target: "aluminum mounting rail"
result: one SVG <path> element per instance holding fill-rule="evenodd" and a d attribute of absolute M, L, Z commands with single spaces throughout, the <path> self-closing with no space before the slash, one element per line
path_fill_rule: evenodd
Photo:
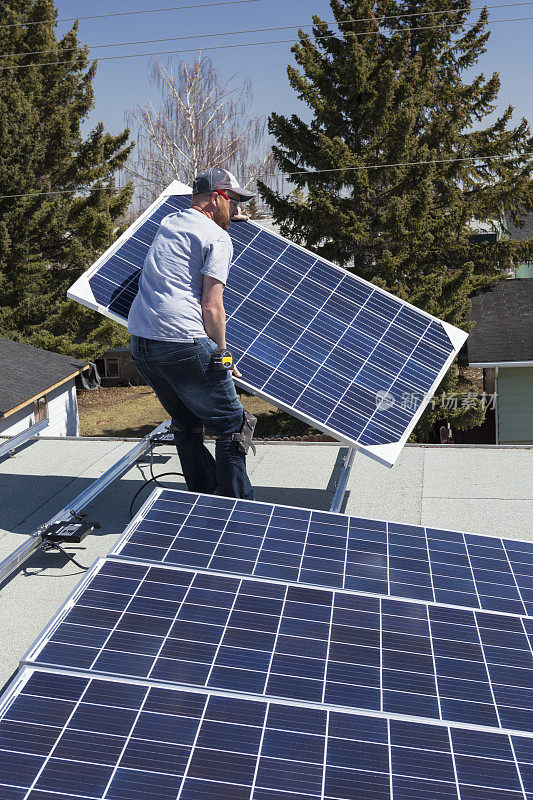
<path fill-rule="evenodd" d="M 29 440 L 39 435 L 48 425 L 48 419 L 45 419 L 27 428 L 20 433 L 13 436 L 0 444 L 0 458 L 7 454 L 10 454 Z"/>
<path fill-rule="evenodd" d="M 345 457 L 343 466 L 338 480 L 333 498 L 329 510 L 333 512 L 339 512 L 341 508 L 344 498 L 348 481 L 353 465 L 357 449 L 356 447 L 350 447 Z"/>
<path fill-rule="evenodd" d="M 167 432 L 171 421 L 165 421 L 141 440 L 127 453 L 111 467 L 42 526 L 28 537 L 26 541 L 0 563 L 0 584 L 4 581 L 44 544 L 42 532 L 52 524 L 69 519 L 72 511 L 78 513 L 114 481 L 123 475 L 134 463 L 141 456 L 148 451 L 152 439 Z"/>

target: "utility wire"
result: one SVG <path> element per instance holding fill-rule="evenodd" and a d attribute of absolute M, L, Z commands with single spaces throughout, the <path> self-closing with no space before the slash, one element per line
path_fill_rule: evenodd
<path fill-rule="evenodd" d="M 177 10 L 201 8 L 213 6 L 232 5 L 247 2 L 258 2 L 261 0 L 229 0 L 226 2 L 215 2 L 198 5 L 190 5 L 175 7 L 156 9 L 149 9 L 126 12 L 118 12 L 107 14 L 81 17 L 65 18 L 54 20 L 41 20 L 6 24 L 0 25 L 0 28 L 15 27 L 43 24 L 47 24 L 73 21 L 88 20 L 134 15 L 167 12 Z M 356 19 L 350 22 L 361 22 L 387 19 L 423 16 L 431 14 L 460 13 L 464 11 L 471 11 L 482 10 L 486 6 L 470 8 L 465 6 L 455 10 L 415 12 L 407 14 L 368 18 L 362 18 Z M 527 2 L 519 2 L 487 6 L 488 9 L 497 8 L 502 8 L 529 5 L 531 4 Z"/>
<path fill-rule="evenodd" d="M 114 17 L 143 14 L 166 12 L 178 10 L 202 8 L 208 7 L 232 5 L 253 2 L 260 2 L 263 0 L 225 0 L 222 2 L 215 2 L 158 9 L 150 9 L 126 12 L 118 12 L 106 14 L 81 17 L 66 18 L 19 22 L 0 25 L 0 28 L 17 27 L 44 24 L 54 24 L 64 22 L 99 19 Z"/>
<path fill-rule="evenodd" d="M 264 42 L 240 43 L 214 46 L 210 47 L 200 47 L 189 49 L 143 53 L 114 56 L 103 56 L 97 61 L 116 60 L 164 55 L 179 54 L 232 49 L 243 47 L 252 47 L 282 44 L 296 44 L 298 40 L 277 40 Z M 0 67 L 0 71 L 7 70 L 73 64 L 73 59 L 64 61 L 46 62 L 15 65 Z M 522 18 L 512 18 L 500 20 L 488 20 L 485 24 L 491 25 L 503 23 L 533 20 L 533 17 L 524 17 Z M 441 25 L 419 26 L 415 31 L 455 28 L 458 23 Z M 381 31 L 365 31 L 363 32 L 343 32 L 344 36 L 355 37 L 373 35 L 379 35 Z M 316 41 L 332 38 L 337 34 L 330 34 L 315 37 Z M 398 28 L 389 30 L 389 33 L 410 32 L 405 28 Z M 464 23 L 469 27 L 475 27 L 478 23 Z"/>
<path fill-rule="evenodd" d="M 107 44 L 87 45 L 90 50 L 105 48 L 132 46 L 162 42 L 190 40 L 191 39 L 241 35 L 251 33 L 270 32 L 300 28 L 309 28 L 314 27 L 314 23 L 309 24 L 284 26 L 212 33 L 203 33 L 192 35 L 125 42 L 120 42 Z M 438 12 L 418 12 L 414 14 L 397 15 L 385 17 L 360 19 L 338 22 L 334 20 L 325 22 L 326 25 L 351 25 L 358 22 L 379 21 L 390 19 L 399 19 L 418 16 L 427 16 L 431 13 L 438 15 L 450 13 L 456 14 L 461 12 L 455 11 L 436 11 Z M 58 52 L 57 48 L 53 50 L 43 50 L 0 54 L 0 58 L 6 58 L 20 56 L 38 55 Z M 486 9 L 491 9 L 519 5 L 532 6 L 533 2 L 524 2 L 524 3 L 487 6 Z M 71 48 L 61 48 L 61 53 L 66 53 L 79 50 L 79 45 Z M 349 35 L 366 35 L 373 32 L 362 32 L 356 33 L 340 31 Z M 475 7 L 471 11 L 481 10 L 486 7 Z M 478 23 L 466 23 L 472 25 Z"/>
<path fill-rule="evenodd" d="M 387 168 L 393 168 L 403 166 L 409 166 L 439 164 L 482 160 L 515 159 L 533 157 L 533 151 L 520 154 L 514 154 L 487 156 L 476 156 L 448 159 L 442 159 L 428 160 L 413 162 L 402 162 L 351 167 L 347 167 L 309 171 L 303 171 L 287 173 L 280 173 L 278 177 L 288 177 L 302 175 L 309 175 L 338 172 L 369 170 Z M 245 176 L 249 178 L 254 176 Z"/>
<path fill-rule="evenodd" d="M 322 174 L 340 172 L 358 171 L 411 166 L 438 164 L 484 160 L 489 161 L 504 159 L 521 159 L 533 157 L 533 151 L 519 154 L 513 154 L 486 156 L 474 156 L 461 158 L 428 160 L 413 162 L 402 162 L 351 167 L 282 173 L 278 173 L 272 177 L 290 177 L 302 175 L 312 176 Z M 5 195 L 0 195 L 0 200 L 53 195 L 78 192 L 119 191 L 127 187 L 80 187 L 76 189 Z M 242 176 L 246 178 L 256 178 L 262 176 Z"/>

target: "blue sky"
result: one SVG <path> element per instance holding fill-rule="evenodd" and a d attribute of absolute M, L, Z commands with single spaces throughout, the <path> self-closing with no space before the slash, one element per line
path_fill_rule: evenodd
<path fill-rule="evenodd" d="M 80 21 L 80 38 L 90 45 L 130 42 L 167 37 L 199 36 L 187 42 L 173 42 L 97 49 L 91 54 L 98 56 L 204 47 L 237 42 L 255 42 L 294 38 L 296 29 L 271 32 L 242 34 L 237 36 L 204 38 L 208 34 L 281 26 L 310 24 L 312 13 L 318 13 L 323 19 L 331 20 L 332 16 L 328 0 L 261 0 L 242 4 Z M 254 95 L 252 113 L 266 116 L 273 110 L 283 113 L 305 112 L 288 84 L 285 67 L 291 60 L 290 43 L 206 51 L 223 77 L 227 78 L 234 74 L 251 79 Z M 498 70 L 502 83 L 499 105 L 501 110 L 510 102 L 515 108 L 515 122 L 524 116 L 533 124 L 533 93 L 531 89 L 533 20 L 493 25 L 487 51 L 474 70 L 488 74 Z M 112 133 L 121 130 L 125 124 L 125 113 L 139 103 L 158 100 L 158 93 L 148 80 L 152 61 L 150 57 L 100 61 L 95 82 L 95 107 L 88 121 L 91 127 L 100 119 Z M 56 0 L 60 18 L 167 7 L 173 5 L 201 3 L 207 0 L 127 0 Z M 533 3 L 490 10 L 491 20 L 533 16 Z M 174 57 L 191 61 L 195 57 L 193 52 Z M 71 23 L 60 23 L 58 33 L 64 32 Z"/>

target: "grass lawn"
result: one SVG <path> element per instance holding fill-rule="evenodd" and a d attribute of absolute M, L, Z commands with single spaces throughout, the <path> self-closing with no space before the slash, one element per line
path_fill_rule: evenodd
<path fill-rule="evenodd" d="M 144 436 L 169 417 L 160 404 L 151 388 L 146 386 L 130 386 L 126 387 L 104 387 L 97 390 L 79 392 L 78 402 L 81 436 L 101 436 L 125 438 Z M 239 396 L 246 409 L 259 418 L 255 433 L 259 437 L 282 435 L 302 435 L 315 432 L 312 428 L 279 411 L 268 403 L 254 396 L 244 394 Z"/>

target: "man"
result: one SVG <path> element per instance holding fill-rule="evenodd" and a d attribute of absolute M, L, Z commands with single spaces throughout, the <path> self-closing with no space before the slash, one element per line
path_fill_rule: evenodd
<path fill-rule="evenodd" d="M 139 291 L 132 304 L 128 320 L 133 361 L 172 419 L 176 444 L 187 486 L 190 491 L 253 499 L 253 492 L 246 470 L 246 453 L 251 441 L 255 419 L 244 412 L 236 392 L 230 372 L 220 365 L 226 348 L 223 294 L 233 254 L 232 242 L 227 232 L 231 219 L 243 218 L 237 204 L 250 200 L 253 194 L 241 188 L 232 174 L 222 169 L 211 169 L 195 177 L 191 209 L 164 217 L 145 260 L 139 283 Z M 216 462 L 203 444 L 203 425 L 216 434 Z M 234 365 L 231 372 L 236 378 L 241 376 Z"/>

